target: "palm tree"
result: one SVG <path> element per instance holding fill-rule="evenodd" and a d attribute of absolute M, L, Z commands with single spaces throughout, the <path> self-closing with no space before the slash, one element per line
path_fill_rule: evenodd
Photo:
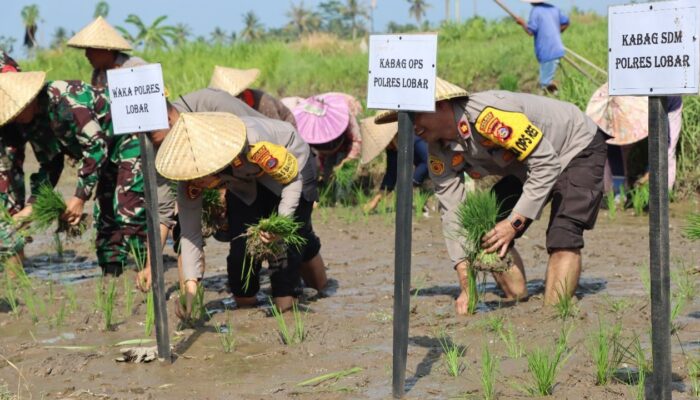
<path fill-rule="evenodd" d="M 300 34 L 307 32 L 309 30 L 309 26 L 312 19 L 313 13 L 311 10 L 304 7 L 303 0 L 301 0 L 298 6 L 293 3 L 292 2 L 290 10 L 286 13 L 287 17 L 291 19 L 290 23 L 298 32 Z"/>
<path fill-rule="evenodd" d="M 180 46 L 186 43 L 188 39 L 192 34 L 191 30 L 189 26 L 183 23 L 177 23 L 174 28 L 174 33 L 173 44 L 176 46 Z"/>
<path fill-rule="evenodd" d="M 216 45 L 221 45 L 225 43 L 228 39 L 228 35 L 227 34 L 224 30 L 217 26 L 211 34 L 211 42 Z"/>
<path fill-rule="evenodd" d="M 108 16 L 109 12 L 109 4 L 105 1 L 100 1 L 96 4 L 94 13 L 93 18 L 101 17 L 105 18 Z"/>
<path fill-rule="evenodd" d="M 358 25 L 357 18 L 368 18 L 369 14 L 366 6 L 360 4 L 360 0 L 347 0 L 347 4 L 344 8 L 344 15 L 351 20 L 352 37 L 353 41 L 356 37 Z"/>
<path fill-rule="evenodd" d="M 24 46 L 30 49 L 38 45 L 36 39 L 37 23 L 39 19 L 39 12 L 37 4 L 32 4 L 22 8 L 21 13 L 22 20 L 25 28 L 24 42 Z"/>
<path fill-rule="evenodd" d="M 152 24 L 147 27 L 140 18 L 134 14 L 130 14 L 124 22 L 134 25 L 138 31 L 137 35 L 134 37 L 122 27 L 116 27 L 126 38 L 136 45 L 143 45 L 145 50 L 162 48 L 163 47 L 168 47 L 167 39 L 176 40 L 176 27 L 165 25 L 159 25 L 168 17 L 164 15 L 156 18 Z"/>
<path fill-rule="evenodd" d="M 419 26 L 423 17 L 425 17 L 427 8 L 431 6 L 424 0 L 407 0 L 410 5 L 409 11 L 409 15 L 415 18 Z"/>
<path fill-rule="evenodd" d="M 62 47 L 68 39 L 67 31 L 62 27 L 58 27 L 55 31 L 53 37 L 52 43 L 51 44 L 51 48 L 54 49 L 58 49 Z"/>
<path fill-rule="evenodd" d="M 242 30 L 240 35 L 241 39 L 246 40 L 252 41 L 260 39 L 263 35 L 264 29 L 257 15 L 252 11 L 250 11 L 243 15 L 244 25 L 244 29 Z"/>
<path fill-rule="evenodd" d="M 450 18 L 450 0 L 445 0 L 445 22 L 449 22 Z"/>

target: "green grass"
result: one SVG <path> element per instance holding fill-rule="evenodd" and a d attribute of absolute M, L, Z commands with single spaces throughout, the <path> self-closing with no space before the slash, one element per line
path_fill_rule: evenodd
<path fill-rule="evenodd" d="M 122 277 L 124 293 L 124 317 L 127 318 L 132 315 L 134 302 L 134 292 L 133 283 L 131 279 L 125 273 Z"/>
<path fill-rule="evenodd" d="M 675 285 L 675 289 L 678 296 L 682 297 L 689 301 L 694 299 L 697 295 L 697 281 L 693 270 L 682 264 L 677 269 L 671 273 L 671 282 Z"/>
<path fill-rule="evenodd" d="M 59 327 L 63 326 L 66 314 L 67 314 L 66 305 L 66 300 L 62 300 L 61 303 L 59 310 L 55 313 L 54 318 L 53 324 L 55 327 Z"/>
<path fill-rule="evenodd" d="M 194 321 L 206 320 L 209 316 L 206 306 L 206 303 L 204 297 L 204 287 L 202 283 L 198 283 L 196 292 L 193 301 L 192 306 L 192 310 L 191 319 Z M 184 296 L 180 297 L 184 299 Z"/>
<path fill-rule="evenodd" d="M 588 340 L 588 349 L 596 369 L 596 385 L 606 385 L 612 378 L 613 374 L 622 362 L 623 352 L 619 345 L 622 326 L 619 323 L 613 326 L 605 325 L 599 319 L 598 329 L 590 334 Z"/>
<path fill-rule="evenodd" d="M 504 323 L 505 317 L 501 315 L 499 316 L 493 315 L 488 317 L 484 321 L 484 325 L 488 332 L 495 333 L 500 333 L 504 328 Z"/>
<path fill-rule="evenodd" d="M 4 286 L 5 290 L 4 299 L 6 303 L 10 306 L 11 314 L 15 316 L 19 316 L 19 299 L 17 295 L 18 289 L 15 284 L 12 278 L 6 272 L 4 279 L 5 279 Z"/>
<path fill-rule="evenodd" d="M 253 267 L 257 261 L 267 260 L 274 261 L 277 257 L 285 252 L 288 247 L 292 247 L 299 248 L 306 243 L 306 239 L 297 233 L 303 223 L 295 221 L 294 217 L 272 213 L 269 217 L 260 219 L 257 224 L 250 225 L 244 235 L 247 237 L 246 242 L 246 259 L 244 259 L 244 267 L 241 272 L 241 278 L 244 283 L 243 287 L 245 291 L 249 286 L 253 273 Z M 264 243 L 261 235 L 263 231 L 278 236 L 280 240 L 270 243 Z"/>
<path fill-rule="evenodd" d="M 283 344 L 290 345 L 294 343 L 294 336 L 289 330 L 283 315 L 282 314 L 272 300 L 273 299 L 269 299 L 272 314 L 277 324 L 278 332 Z"/>
<path fill-rule="evenodd" d="M 418 190 L 414 192 L 413 204 L 414 202 L 414 210 L 416 219 L 419 219 L 423 217 L 424 209 L 429 199 L 430 199 L 431 193 L 427 191 L 422 190 Z"/>
<path fill-rule="evenodd" d="M 77 301 L 77 295 L 73 286 L 64 286 L 64 294 L 68 302 L 68 308 L 69 312 L 71 312 L 76 311 L 78 306 Z"/>
<path fill-rule="evenodd" d="M 238 68 L 260 68 L 262 73 L 255 86 L 279 97 L 296 95 L 304 97 L 330 91 L 343 91 L 365 101 L 367 87 L 366 72 L 368 55 L 361 50 L 360 41 L 338 41 L 322 46 L 310 46 L 303 43 L 271 39 L 264 41 L 250 42 L 238 41 L 230 45 L 215 45 L 193 42 L 169 49 L 133 52 L 148 61 L 157 61 L 163 65 L 164 80 L 172 98 L 208 86 L 214 65 L 223 65 Z M 523 34 L 522 29 L 505 16 L 500 20 L 470 19 L 462 23 L 447 23 L 430 28 L 439 32 L 438 75 L 473 92 L 497 88 L 538 93 L 538 64 L 532 52 L 532 38 Z M 678 152 L 678 180 L 676 186 L 682 192 L 695 191 L 700 185 L 700 98 L 687 95 L 684 99 L 683 125 Z M 565 45 L 600 66 L 607 66 L 607 21 L 605 17 L 584 13 L 571 13 L 572 25 L 562 36 Z M 89 82 L 92 70 L 82 51 L 64 48 L 57 51 L 36 51 L 37 56 L 30 60 L 20 60 L 23 70 L 48 70 L 48 79 L 81 79 Z M 560 84 L 559 98 L 571 102 L 584 109 L 596 86 L 567 65 L 563 65 L 556 79 Z M 469 55 L 465 55 L 464 43 L 469 43 Z"/>
<path fill-rule="evenodd" d="M 605 199 L 608 212 L 608 218 L 612 220 L 614 220 L 616 217 L 617 206 L 615 198 L 615 193 L 611 189 L 606 195 Z"/>
<path fill-rule="evenodd" d="M 648 184 L 644 184 L 637 187 L 631 192 L 632 199 L 631 199 L 633 211 L 636 216 L 641 216 L 645 213 L 645 209 L 649 204 L 649 188 Z"/>
<path fill-rule="evenodd" d="M 56 191 L 49 185 L 42 185 L 38 190 L 35 202 L 32 207 L 31 217 L 30 218 L 34 226 L 37 231 L 45 231 L 54 223 L 59 221 L 61 216 L 66 209 L 66 204 L 60 193 Z"/>
<path fill-rule="evenodd" d="M 557 295 L 558 301 L 554 306 L 557 316 L 564 321 L 577 315 L 579 310 L 578 309 L 574 302 L 573 297 L 568 295 L 568 288 L 561 288 L 557 291 Z"/>
<path fill-rule="evenodd" d="M 113 330 L 113 318 L 115 305 L 116 301 L 117 287 L 117 282 L 116 278 L 110 278 L 108 286 L 104 295 L 102 299 L 102 307 L 101 309 L 103 317 L 104 326 L 104 330 Z"/>
<path fill-rule="evenodd" d="M 566 354 L 567 350 L 567 341 L 568 333 L 563 330 L 562 331 L 554 349 L 544 349 L 538 348 L 527 355 L 528 370 L 532 376 L 532 383 L 524 388 L 526 392 L 532 396 L 545 396 L 552 395 L 557 376 L 562 366 L 568 357 Z"/>
<path fill-rule="evenodd" d="M 700 213 L 689 213 L 686 219 L 686 225 L 684 230 L 686 237 L 692 240 L 700 240 Z"/>
<path fill-rule="evenodd" d="M 518 340 L 515 334 L 514 327 L 510 323 L 506 326 L 505 326 L 498 332 L 499 336 L 505 345 L 509 357 L 515 359 L 519 358 L 523 356 L 523 349 L 522 345 Z"/>
<path fill-rule="evenodd" d="M 466 350 L 466 347 L 457 345 L 444 331 L 437 337 L 443 351 L 445 367 L 449 375 L 455 377 L 459 376 L 464 368 L 464 365 L 461 360 Z"/>
<path fill-rule="evenodd" d="M 269 300 L 271 307 L 271 312 L 278 326 L 278 332 L 284 345 L 301 344 L 306 338 L 307 333 L 305 328 L 302 314 L 296 303 L 293 304 L 292 311 L 294 322 L 294 330 L 290 332 L 283 315 L 276 306 L 271 298 Z"/>
<path fill-rule="evenodd" d="M 700 398 L 700 360 L 688 359 L 687 362 L 688 377 L 690 382 L 690 391 L 691 395 Z"/>
<path fill-rule="evenodd" d="M 229 316 L 227 311 L 226 318 L 226 324 L 218 323 L 215 324 L 215 328 L 223 350 L 226 353 L 231 353 L 235 348 L 236 344 L 236 340 L 230 320 Z"/>
<path fill-rule="evenodd" d="M 608 307 L 609 311 L 615 314 L 620 314 L 631 306 L 631 301 L 625 298 L 621 298 L 613 299 L 611 296 L 607 295 L 603 297 Z"/>
<path fill-rule="evenodd" d="M 481 383 L 484 400 L 494 400 L 496 397 L 496 374 L 498 370 L 498 359 L 491 353 L 487 344 L 485 344 L 482 352 L 481 367 Z"/>
<path fill-rule="evenodd" d="M 144 333 L 146 337 L 151 336 L 155 325 L 155 310 L 153 289 L 150 289 L 146 296 L 146 316 L 144 326 Z"/>

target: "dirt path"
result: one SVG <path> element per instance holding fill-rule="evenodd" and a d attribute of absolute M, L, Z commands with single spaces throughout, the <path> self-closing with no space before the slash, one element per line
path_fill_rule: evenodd
<path fill-rule="evenodd" d="M 94 311 L 96 276 L 89 240 L 65 245 L 81 256 L 64 272 L 48 276 L 46 267 L 30 270 L 46 310 L 40 312 L 35 325 L 25 304 L 17 318 L 3 302 L 0 314 L 0 385 L 24 398 L 71 399 L 381 399 L 390 398 L 393 273 L 393 215 L 362 217 L 343 209 L 324 209 L 316 211 L 314 223 L 323 243 L 322 253 L 339 290 L 331 297 L 308 303 L 304 320 L 308 336 L 302 344 L 286 346 L 281 343 L 274 319 L 267 316 L 266 307 L 217 313 L 202 326 L 177 332 L 170 300 L 169 323 L 177 357 L 172 365 L 155 362 L 147 365 L 119 364 L 113 360 L 120 354 L 115 342 L 144 337 L 145 297 L 136 291 L 132 314 L 125 313 L 124 281 L 119 279 L 114 331 L 103 331 L 102 315 Z M 595 370 L 588 351 L 587 337 L 601 322 L 607 325 L 621 322 L 625 341 L 638 334 L 650 358 L 648 329 L 650 309 L 640 273 L 648 258 L 647 218 L 619 215 L 613 221 L 602 211 L 597 229 L 588 235 L 576 316 L 564 324 L 550 308 L 543 308 L 541 300 L 546 256 L 544 249 L 544 222 L 535 223 L 518 245 L 526 261 L 531 299 L 514 307 L 500 306 L 493 283 L 484 284 L 485 302 L 476 316 L 458 319 L 453 312 L 453 298 L 459 291 L 446 254 L 438 216 L 433 211 L 429 217 L 415 221 L 412 283 L 417 292 L 412 298 L 409 356 L 407 372 L 408 399 L 481 398 L 481 354 L 485 345 L 501 360 L 496 385 L 500 399 L 527 398 L 520 388 L 530 381 L 525 357 L 511 358 L 502 340 L 486 326 L 501 316 L 526 353 L 538 348 L 551 349 L 563 326 L 569 327 L 568 357 L 556 380 L 553 399 L 633 399 L 635 387 L 617 383 L 595 386 Z M 700 302 L 696 299 L 687 302 L 676 322 L 680 328 L 673 340 L 674 386 L 687 392 L 689 383 L 684 354 L 698 358 L 700 323 Z M 224 309 L 226 245 L 210 241 L 207 250 L 206 299 L 209 310 Z M 673 206 L 671 231 L 673 270 L 683 266 L 699 269 L 700 247 L 681 238 L 682 215 L 694 205 Z M 447 374 L 438 337 L 443 329 L 457 345 L 465 346 L 461 376 L 454 378 Z M 224 353 L 215 329 L 216 323 L 224 323 L 229 319 L 237 342 L 234 352 Z M 356 366 L 363 371 L 315 386 L 296 386 L 306 379 Z M 39 253 L 52 251 L 49 236 L 39 237 L 26 251 L 37 262 Z M 177 276 L 171 256 L 166 275 L 167 287 L 173 287 Z M 70 287 L 77 295 L 77 309 L 70 309 Z M 85 349 L 65 349 L 50 346 L 93 346 Z M 691 398 L 690 394 L 676 391 L 673 398 Z M 74 281 L 49 284 L 49 278 Z M 62 307 L 66 317 L 59 321 Z"/>

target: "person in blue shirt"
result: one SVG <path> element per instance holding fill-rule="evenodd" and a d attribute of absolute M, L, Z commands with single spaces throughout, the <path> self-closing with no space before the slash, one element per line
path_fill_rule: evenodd
<path fill-rule="evenodd" d="M 535 53 L 540 66 L 540 86 L 546 91 L 552 93 L 558 91 L 554 78 L 560 59 L 565 55 L 565 51 L 560 34 L 569 27 L 569 18 L 556 7 L 539 0 L 522 0 L 522 1 L 533 4 L 527 24 L 522 18 L 517 18 L 516 22 L 523 27 L 528 34 L 534 37 Z"/>

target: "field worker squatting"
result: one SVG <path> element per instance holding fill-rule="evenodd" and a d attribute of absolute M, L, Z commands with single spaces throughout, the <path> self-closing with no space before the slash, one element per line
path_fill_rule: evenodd
<path fill-rule="evenodd" d="M 250 285 L 246 287 L 242 275 L 246 249 L 246 238 L 242 237 L 248 226 L 277 212 L 281 215 L 292 216 L 303 225 L 298 232 L 307 242 L 298 248 L 292 246 L 287 249 L 287 267 L 273 269 L 270 278 L 273 298 L 277 307 L 283 311 L 292 307 L 300 279 L 301 264 L 319 257 L 320 241 L 314 232 L 311 223 L 313 203 L 318 197 L 316 168 L 310 149 L 289 123 L 266 118 L 240 117 L 227 113 L 183 113 L 162 144 L 156 158 L 156 170 L 166 178 L 179 181 L 177 205 L 181 227 L 181 247 L 184 280 L 195 280 L 201 277 L 203 265 L 203 242 L 201 230 L 202 192 L 205 188 L 226 188 L 234 196 L 228 196 L 226 207 L 237 212 L 228 213 L 229 231 L 232 238 L 227 262 L 229 286 L 239 307 L 257 305 L 255 294 L 259 291 L 259 272 L 261 261 L 256 262 Z M 188 160 L 182 148 L 189 146 L 194 149 L 185 148 L 186 154 L 199 154 Z M 267 234 L 266 240 L 275 240 Z M 205 125 L 212 129 L 200 129 Z"/>
<path fill-rule="evenodd" d="M 583 231 L 593 228 L 603 196 L 603 173 L 607 149 L 605 140 L 609 138 L 597 125 L 574 105 L 540 96 L 502 91 L 489 91 L 469 95 L 465 90 L 438 78 L 436 84 L 436 113 L 415 112 L 415 133 L 429 144 L 429 172 L 439 201 L 447 249 L 457 272 L 462 291 L 456 301 L 456 313 L 466 314 L 468 302 L 465 253 L 460 240 L 456 239 L 458 205 L 468 197 L 462 175 L 463 171 L 475 179 L 489 175 L 504 176 L 492 189 L 511 211 L 507 218 L 500 221 L 483 239 L 483 246 L 488 252 L 498 251 L 503 258 L 516 237 L 521 236 L 533 219 L 538 219 L 545 204 L 551 201 L 551 211 L 547 234 L 548 266 L 546 275 L 545 304 L 557 303 L 559 294 L 573 295 L 578 283 L 581 269 L 581 249 L 584 245 Z M 515 264 L 507 271 L 493 276 L 509 298 L 515 299 L 527 297 L 525 274 L 519 255 L 513 253 Z M 396 112 L 390 111 L 377 116 L 376 123 L 386 123 L 396 121 Z M 514 204 L 507 204 L 509 199 L 518 199 Z"/>

